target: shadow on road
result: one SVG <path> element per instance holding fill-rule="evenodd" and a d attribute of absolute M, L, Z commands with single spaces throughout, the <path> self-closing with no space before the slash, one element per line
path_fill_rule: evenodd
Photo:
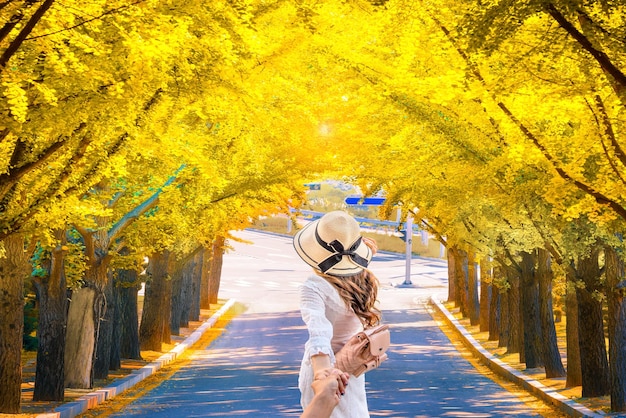
<path fill-rule="evenodd" d="M 147 415 L 153 417 L 297 417 L 300 413 L 297 379 L 302 350 L 307 337 L 306 330 L 298 312 L 285 312 L 277 314 L 243 314 L 233 319 L 221 337 L 196 355 L 191 363 L 117 416 Z M 416 310 L 384 311 L 384 320 L 392 325 L 392 346 L 389 352 L 390 359 L 378 369 L 368 373 L 367 384 L 371 417 L 469 417 L 539 416 L 517 398 L 486 377 L 481 375 L 458 353 L 425 310 Z"/>

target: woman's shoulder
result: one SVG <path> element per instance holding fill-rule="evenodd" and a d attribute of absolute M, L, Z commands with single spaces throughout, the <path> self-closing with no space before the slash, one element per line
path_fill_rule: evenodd
<path fill-rule="evenodd" d="M 303 286 L 316 289 L 325 289 L 332 288 L 331 284 L 326 280 L 319 276 L 315 275 L 311 275 L 303 282 Z"/>
<path fill-rule="evenodd" d="M 331 308 L 335 311 L 344 313 L 345 308 L 345 304 L 341 299 L 337 290 L 330 282 L 319 276 L 315 275 L 311 275 L 303 282 L 302 287 L 304 289 L 308 289 L 303 292 L 310 294 L 313 292 L 320 296 L 324 301 L 327 307 Z"/>
<path fill-rule="evenodd" d="M 326 296 L 330 297 L 334 297 L 338 298 L 338 292 L 336 288 L 328 281 L 321 277 L 317 275 L 311 275 L 304 281 L 303 286 L 304 288 L 308 288 Z"/>

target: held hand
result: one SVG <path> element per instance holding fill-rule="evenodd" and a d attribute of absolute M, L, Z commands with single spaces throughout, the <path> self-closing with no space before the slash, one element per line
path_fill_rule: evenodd
<path fill-rule="evenodd" d="M 337 369 L 327 367 L 322 369 L 315 373 L 315 379 L 311 385 L 315 395 L 309 404 L 303 412 L 300 418 L 329 418 L 333 411 L 340 401 L 340 382 L 347 383 L 347 375 L 343 377 L 344 373 Z"/>
<path fill-rule="evenodd" d="M 330 375 L 325 378 L 314 381 L 311 385 L 316 397 L 331 405 L 333 409 L 337 405 L 340 401 L 339 388 L 338 390 L 339 385 L 338 380 L 332 375 Z"/>
<path fill-rule="evenodd" d="M 315 373 L 314 378 L 314 382 L 332 378 L 337 381 L 337 386 L 336 391 L 338 396 L 345 394 L 345 388 L 348 384 L 349 374 L 344 372 L 339 369 L 330 367 L 322 369 Z"/>

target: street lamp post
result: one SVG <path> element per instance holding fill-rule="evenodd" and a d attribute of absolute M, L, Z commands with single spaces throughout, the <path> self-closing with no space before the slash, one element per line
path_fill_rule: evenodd
<path fill-rule="evenodd" d="M 406 239 L 405 252 L 406 256 L 405 279 L 402 286 L 412 286 L 411 277 L 412 246 L 413 226 L 412 217 L 410 213 L 407 215 L 405 228 L 406 234 Z"/>

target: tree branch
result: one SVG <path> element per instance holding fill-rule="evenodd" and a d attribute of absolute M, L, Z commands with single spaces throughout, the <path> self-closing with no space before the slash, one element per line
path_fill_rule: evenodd
<path fill-rule="evenodd" d="M 85 246 L 85 254 L 88 258 L 92 260 L 96 260 L 94 238 L 92 232 L 86 228 L 82 227 L 78 225 L 73 225 L 73 228 L 81 235 L 83 239 L 83 243 Z"/>
<path fill-rule="evenodd" d="M 604 71 L 612 76 L 615 81 L 623 88 L 626 88 L 626 75 L 613 64 L 605 52 L 596 49 L 588 38 L 581 32 L 560 12 L 556 8 L 553 3 L 548 3 L 545 7 L 547 12 L 554 18 L 561 28 L 562 28 L 588 52 L 594 57 Z"/>
<path fill-rule="evenodd" d="M 571 183 L 579 189 L 593 197 L 600 204 L 607 205 L 626 221 L 626 208 L 622 207 L 620 204 L 599 192 L 595 190 L 591 187 L 571 177 L 558 165 L 556 160 L 540 142 L 534 134 L 512 114 L 512 112 L 501 102 L 496 103 L 508 117 L 514 122 L 527 138 L 529 138 L 542 153 L 547 160 L 552 164 L 552 166 L 561 178 Z"/>
<path fill-rule="evenodd" d="M 42 4 L 35 12 L 16 37 L 9 45 L 2 55 L 0 57 L 0 72 L 5 69 L 7 64 L 10 59 L 17 51 L 40 20 L 53 4 L 55 0 L 45 0 Z"/>
<path fill-rule="evenodd" d="M 11 131 L 7 128 L 6 128 L 1 131 L 0 132 L 0 142 L 4 141 L 9 134 L 10 132 Z"/>
<path fill-rule="evenodd" d="M 605 126 L 602 130 L 602 123 L 599 118 L 594 109 L 587 99 L 585 97 L 585 102 L 592 113 L 599 129 L 604 132 L 613 146 L 614 156 L 624 164 L 623 158 L 623 153 L 620 146 L 617 142 L 612 127 L 612 125 L 604 107 L 602 99 L 596 94 L 595 98 L 596 106 L 601 114 Z M 624 184 L 626 184 L 626 182 L 621 175 L 613 158 L 610 154 L 609 150 L 604 140 L 604 136 L 601 132 L 600 143 L 603 149 L 606 158 L 612 170 L 619 180 Z"/>
<path fill-rule="evenodd" d="M 18 8 L 17 12 L 16 12 L 8 19 L 4 25 L 0 30 L 0 44 L 15 27 L 19 23 L 21 22 L 24 17 L 24 10 L 29 8 L 35 4 L 38 0 L 26 0 L 24 6 Z M 6 5 L 10 3 L 10 1 L 4 3 L 0 5 L 0 10 L 2 10 Z"/>
<path fill-rule="evenodd" d="M 544 230 L 539 224 L 539 222 L 532 216 L 528 217 L 543 240 L 545 247 L 559 265 L 563 264 L 563 257 L 560 251 L 559 252 L 558 244 L 555 240 L 552 235 L 548 234 L 544 234 Z M 528 204 L 524 202 L 524 206 L 529 214 L 533 213 L 532 212 Z"/>
<path fill-rule="evenodd" d="M 6 236 L 8 232 L 17 230 L 29 220 L 33 217 L 39 207 L 45 202 L 57 194 L 62 188 L 64 181 L 70 176 L 72 169 L 84 156 L 86 149 L 92 141 L 85 136 L 79 143 L 76 152 L 65 166 L 65 168 L 58 176 L 56 180 L 50 182 L 46 190 L 39 192 L 35 200 L 23 208 L 18 214 L 13 216 L 6 226 L 6 229 L 0 232 L 0 237 Z M 7 199 L 5 197 L 3 204 L 8 205 Z"/>
<path fill-rule="evenodd" d="M 420 217 L 420 222 L 425 225 L 428 231 L 431 232 L 444 247 L 447 247 L 447 241 L 436 228 L 432 225 L 426 220 L 424 218 Z"/>
<path fill-rule="evenodd" d="M 29 37 L 25 40 L 32 40 L 49 36 L 56 34 L 74 29 L 96 20 L 102 19 L 102 18 L 119 11 L 143 2 L 146 0 L 139 0 L 135 2 L 127 5 L 121 6 L 117 8 L 106 11 L 100 15 L 83 21 L 82 22 L 70 27 L 56 31 L 41 35 Z"/>
<path fill-rule="evenodd" d="M 539 141 L 537 137 L 522 123 L 513 114 L 504 103 L 493 97 L 493 99 L 499 107 L 505 114 L 522 132 L 528 139 L 530 139 L 549 161 L 560 177 L 576 186 L 577 188 L 595 198 L 598 203 L 607 205 L 617 213 L 621 217 L 626 220 L 626 209 L 618 203 L 587 185 L 571 177 L 558 165 L 556 160 Z M 486 84 L 481 74 L 472 64 L 467 54 L 458 47 L 452 38 L 449 30 L 435 17 L 431 13 L 431 17 L 449 39 L 459 53 L 467 62 L 469 67 L 480 82 Z M 577 34 L 585 40 L 590 43 L 588 39 L 578 31 L 563 17 L 565 23 L 569 25 Z M 547 5 L 548 9 L 552 8 L 557 16 L 563 16 L 551 5 Z M 619 72 L 624 81 L 626 87 L 626 77 Z M 608 64 L 612 65 L 609 59 Z"/>
<path fill-rule="evenodd" d="M 73 186 L 66 189 L 65 193 L 70 194 L 77 192 L 81 188 L 88 187 L 97 182 L 90 182 L 89 180 L 96 176 L 100 171 L 101 166 L 108 160 L 104 159 L 100 159 L 93 164 L 86 170 L 82 176 L 83 180 L 81 184 L 76 184 Z M 124 143 L 130 136 L 126 133 L 119 136 L 118 138 L 106 152 L 107 157 L 111 158 L 110 157 L 118 153 Z"/>
<path fill-rule="evenodd" d="M 601 114 L 602 118 L 605 128 L 604 132 L 609 139 L 611 144 L 614 149 L 614 154 L 617 159 L 626 167 L 626 154 L 619 144 L 617 140 L 609 117 L 606 111 L 606 108 L 602 99 L 597 93 L 595 96 L 595 103 Z"/>
<path fill-rule="evenodd" d="M 24 142 L 18 140 L 11 156 L 11 161 L 8 173 L 4 173 L 0 175 L 0 199 L 4 201 L 8 193 L 21 178 L 39 167 L 49 160 L 54 154 L 68 142 L 71 137 L 66 136 L 53 144 L 47 149 L 34 161 L 19 166 L 20 159 L 24 156 L 25 146 Z M 86 124 L 82 122 L 74 131 L 72 136 L 78 133 L 85 128 Z"/>
<path fill-rule="evenodd" d="M 110 242 L 114 241 L 128 225 L 152 208 L 158 204 L 158 199 L 164 188 L 172 184 L 176 179 L 178 175 L 187 165 L 183 165 L 176 170 L 176 171 L 159 189 L 143 202 L 127 213 L 109 229 L 108 234 Z"/>

